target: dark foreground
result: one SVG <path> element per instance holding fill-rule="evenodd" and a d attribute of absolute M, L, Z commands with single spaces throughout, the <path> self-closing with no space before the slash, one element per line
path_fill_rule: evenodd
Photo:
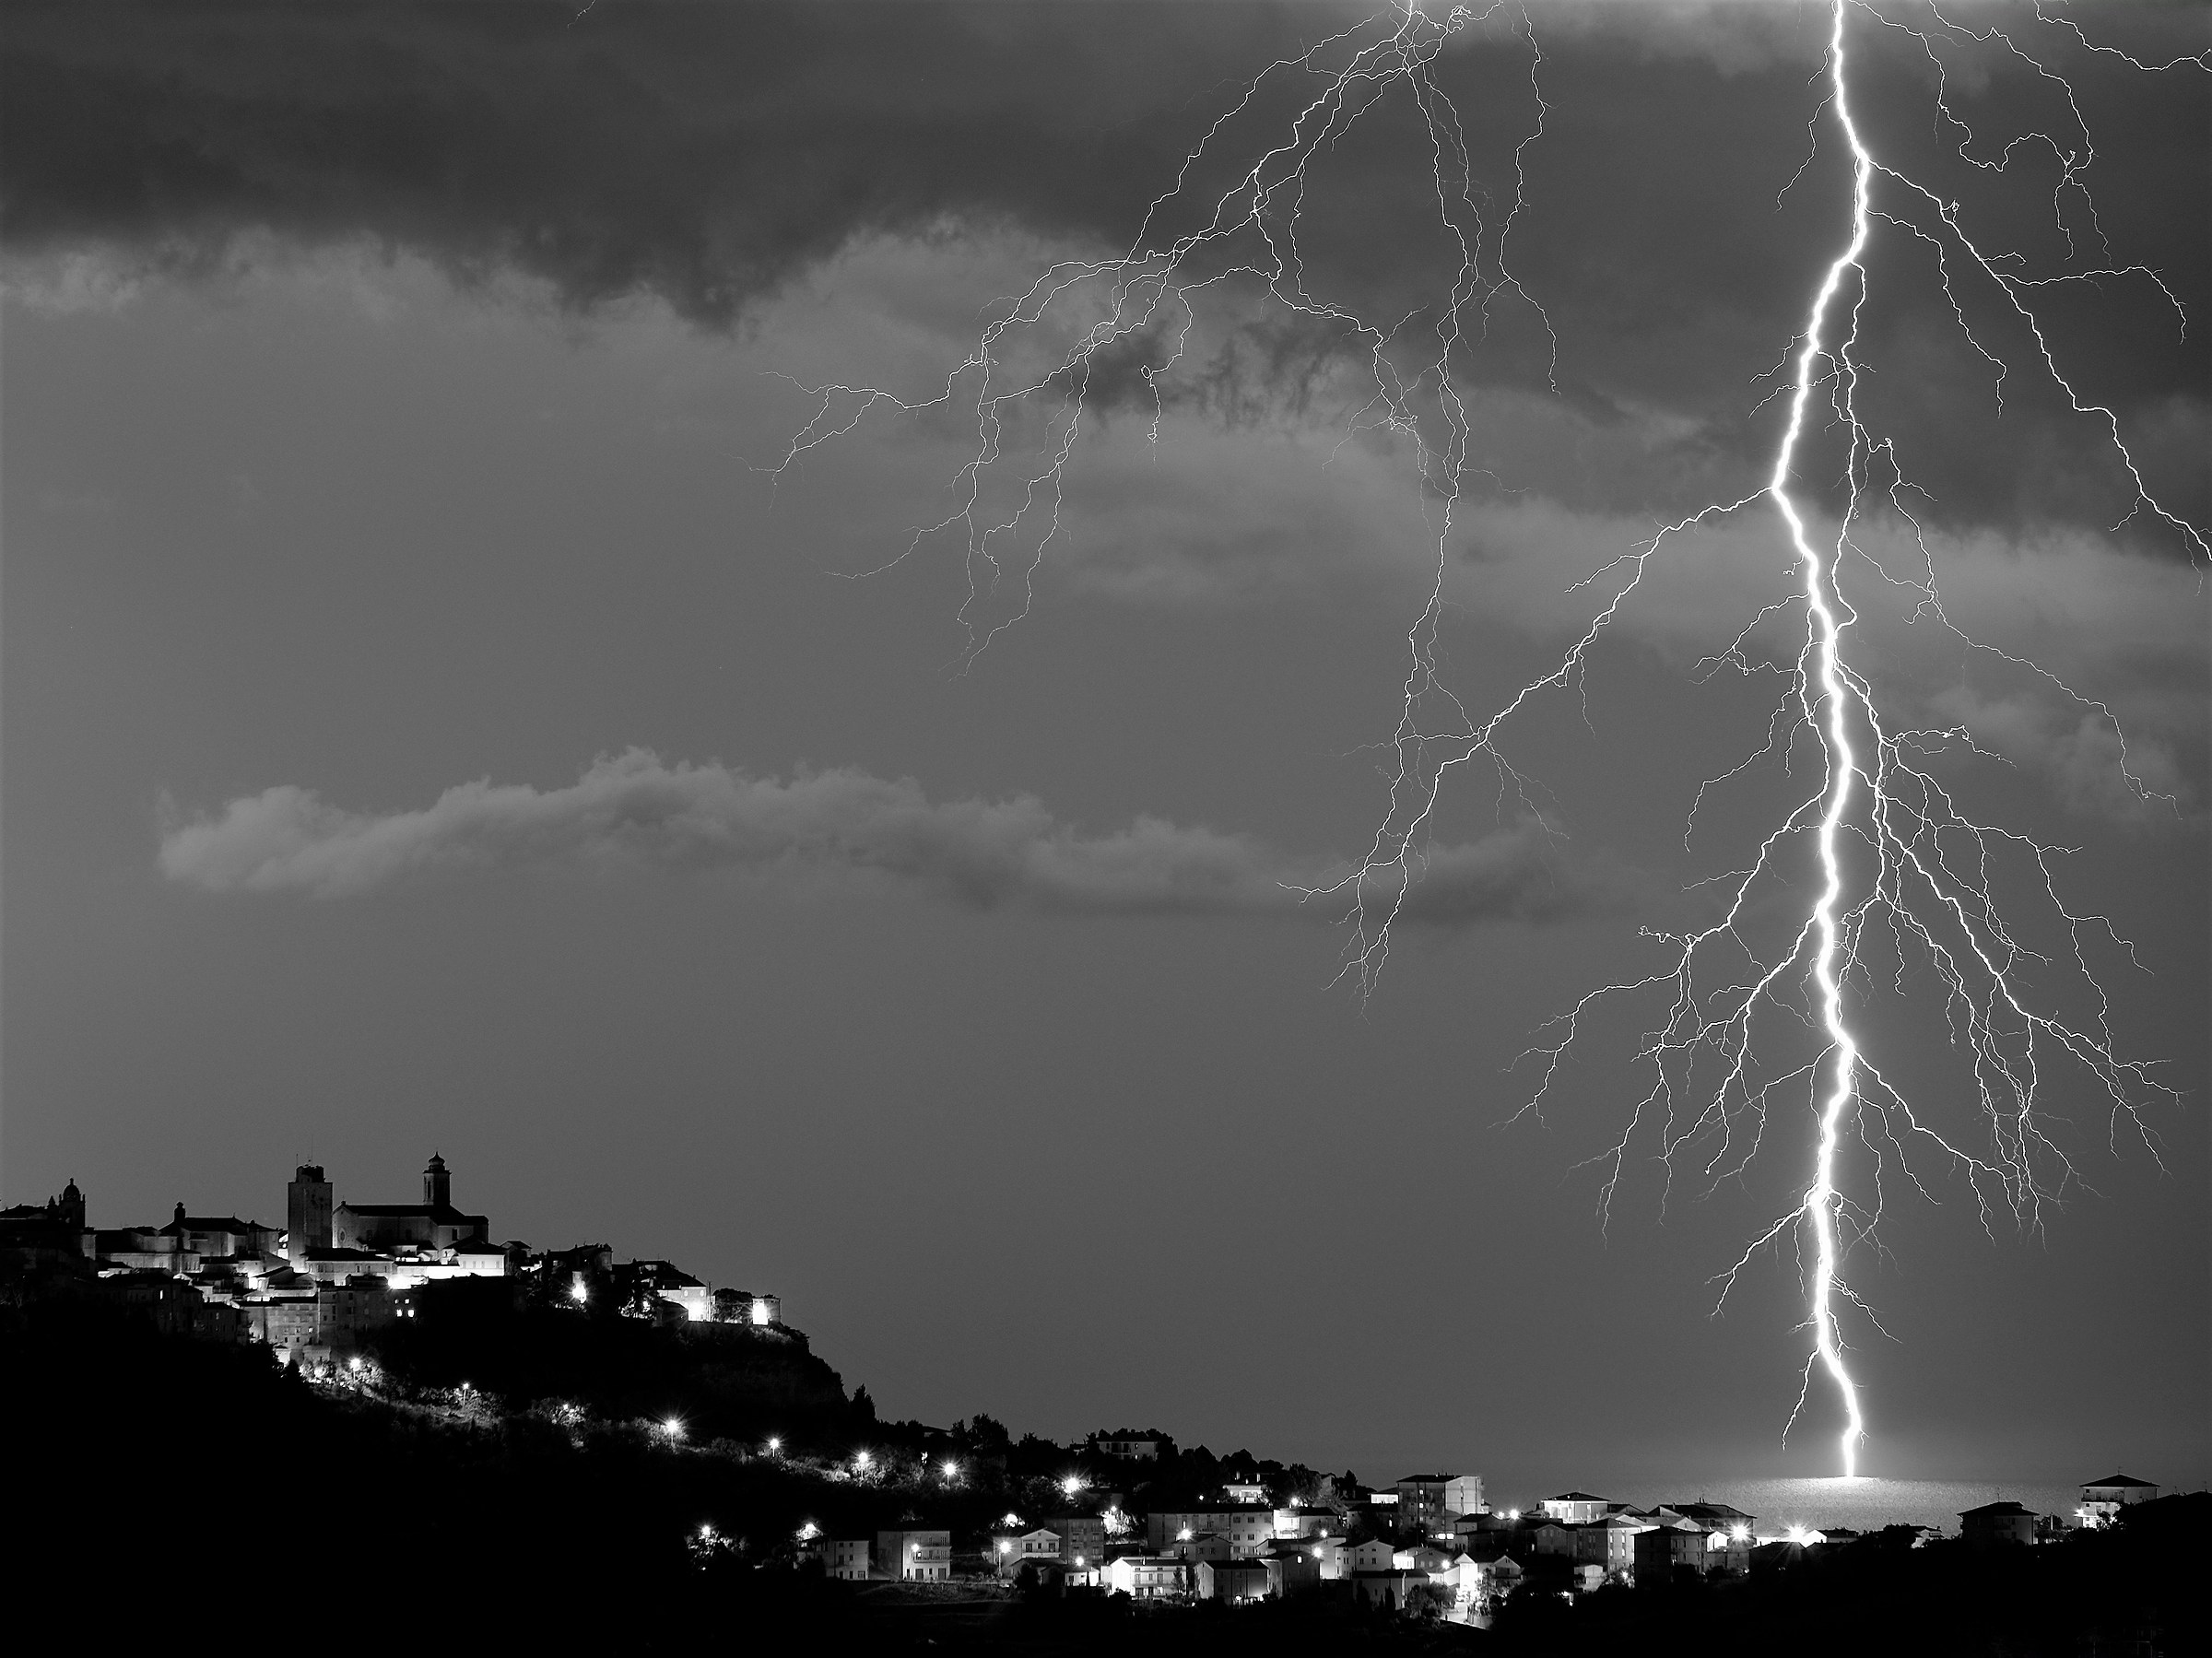
<path fill-rule="evenodd" d="M 488 1652 L 822 1652 L 1265 1653 L 1849 1654 L 1922 1652 L 2065 1658 L 2175 1658 L 2209 1651 L 2200 1582 L 2212 1498 L 2185 1496 L 2143 1506 L 2124 1528 L 2041 1547 L 1988 1551 L 1875 1537 L 1740 1580 L 1597 1593 L 1574 1603 L 1524 1593 L 1486 1631 L 1418 1622 L 1324 1593 L 1286 1605 L 1141 1608 L 1116 1598 L 1017 1596 L 985 1587 L 842 1584 L 749 1554 L 695 1550 L 702 1516 L 775 1538 L 838 1496 L 800 1471 L 657 1445 L 642 1435 L 579 1438 L 528 1414 L 495 1414 L 471 1423 L 332 1395 L 275 1368 L 266 1351 L 164 1337 L 102 1307 L 62 1304 L 0 1310 L 0 1411 L 7 1443 L 4 1539 L 12 1636 L 65 1618 L 78 1651 L 145 1642 L 171 1651 L 289 1649 L 384 1639 Z"/>

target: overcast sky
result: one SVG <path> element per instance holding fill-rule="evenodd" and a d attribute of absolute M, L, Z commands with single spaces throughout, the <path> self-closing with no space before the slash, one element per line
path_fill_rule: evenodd
<path fill-rule="evenodd" d="M 1749 1160 L 1697 1138 L 1667 1167 L 1640 1129 L 1601 1217 L 1607 1158 L 1651 1085 L 1636 1041 L 1665 1004 L 1603 1003 L 1532 1115 L 1544 1024 L 1598 984 L 1654 970 L 1653 932 L 1711 924 L 1713 892 L 1804 796 L 1816 749 L 1770 735 L 1805 618 L 1780 518 L 1758 506 L 1664 544 L 1572 686 L 1535 696 L 1500 736 L 1516 787 L 1478 763 L 1446 781 L 1381 976 L 1363 996 L 1340 903 L 1305 897 L 1355 869 L 1388 814 L 1411 627 L 1438 581 L 1439 476 L 1374 410 L 1375 377 L 1432 359 L 1466 223 L 1482 302 L 1453 358 L 1466 455 L 1442 559 L 1440 682 L 1477 719 L 1553 668 L 1657 527 L 1762 488 L 1787 414 L 1784 356 L 1850 228 L 1850 157 L 1826 96 L 1823 5 L 1505 7 L 1434 44 L 1423 79 L 1378 75 L 1307 174 L 1296 229 L 1308 313 L 1225 269 L 1265 252 L 1253 234 L 1191 266 L 1207 284 L 1098 359 L 1051 544 L 1008 535 L 1001 581 L 953 531 L 976 414 L 828 398 L 840 435 L 779 465 L 836 384 L 929 400 L 1040 271 L 1126 253 L 1194 148 L 1232 109 L 1141 243 L 1186 234 L 1369 30 L 1244 88 L 1362 18 L 1343 8 L 1202 5 L 662 6 L 11 6 L 0 27 L 0 239 L 5 241 L 5 1201 L 83 1184 L 97 1225 L 192 1210 L 280 1218 L 291 1164 L 312 1154 L 355 1201 L 406 1197 L 433 1148 L 500 1238 L 596 1241 L 765 1291 L 888 1413 L 1070 1435 L 1126 1423 L 1386 1478 L 1428 1464 L 1545 1482 L 1832 1471 L 1832 1398 L 1783 1443 L 1807 1340 L 1794 1251 L 1757 1253 L 1716 1318 L 1716 1278 L 1806 1185 L 1812 1123 L 1805 1088 L 1777 1093 Z M 1859 1141 L 1845 1172 L 1882 1221 L 1849 1264 L 1873 1473 L 2205 1480 L 2208 1348 L 2207 594 L 2212 290 L 2212 10 L 1969 9 L 1849 11 L 1853 112 L 1885 177 L 1858 316 L 1861 416 L 1912 481 L 1855 521 L 1849 653 L 1897 730 L 1953 731 L 1924 761 L 1970 817 L 2063 849 L 2045 860 L 2072 928 L 2011 840 L 1990 866 L 2035 1010 L 2093 1029 L 2101 982 L 2114 1052 L 2156 1065 L 2126 1111 L 2045 1042 L 2028 1215 L 1924 1136 L 1907 1167 Z M 1994 1145 L 1926 958 L 1873 937 L 1852 1001 L 1873 1057 L 1951 1145 Z M 1065 377 L 1005 412 L 982 510 L 1007 512 L 1066 429 Z M 1002 343 L 1002 390 L 1102 315 L 1084 287 Z M 1745 929 L 1768 946 L 1801 921 L 1812 866 L 1785 846 Z M 1820 406 L 1798 476 L 1832 537 L 1848 450 Z M 1462 221 L 1439 213 L 1436 133 L 1465 149 Z M 1424 437 L 1443 430 L 1433 385 L 1406 394 Z M 1936 571 L 1950 631 L 1901 580 Z"/>

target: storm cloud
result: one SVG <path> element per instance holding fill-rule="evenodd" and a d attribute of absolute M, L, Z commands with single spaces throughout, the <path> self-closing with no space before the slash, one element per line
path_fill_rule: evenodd
<path fill-rule="evenodd" d="M 0 26 L 0 241 L 18 256 L 84 252 L 147 272 L 218 275 L 267 245 L 358 243 L 418 254 L 469 288 L 519 274 L 574 312 L 647 294 L 704 328 L 753 325 L 764 301 L 860 238 L 928 239 L 996 226 L 1087 254 L 1123 248 L 1238 85 L 1364 14 L 1347 7 L 1238 5 L 700 6 L 598 6 L 12 7 Z M 1500 206 L 1520 191 L 1512 263 L 1548 324 L 1516 300 L 1488 316 L 1475 376 L 1491 386 L 1543 389 L 1599 427 L 1656 406 L 1693 424 L 1724 461 L 1750 464 L 1767 435 L 1744 418 L 1838 235 L 1843 158 L 1832 132 L 1808 141 L 1821 20 L 1791 7 L 1628 6 L 1539 8 L 1547 123 L 1538 144 L 1526 42 L 1502 26 L 1469 29 L 1437 70 L 1459 105 L 1477 188 Z M 1881 66 L 1867 109 L 1887 158 L 1980 204 L 1970 229 L 1989 246 L 2020 249 L 2039 276 L 2115 262 L 2159 271 L 2191 315 L 2206 311 L 2203 217 L 2170 211 L 2206 186 L 2202 116 L 2159 80 L 2084 110 L 2095 127 L 2097 219 L 2078 192 L 2053 194 L 2057 152 L 2025 135 L 2069 119 L 2030 71 L 1950 47 L 1954 109 L 1978 124 L 1970 151 L 1934 114 L 1935 66 L 1918 42 L 1867 23 L 1854 49 Z M 1924 252 L 1885 224 L 1884 273 L 1864 318 L 1870 347 L 1913 352 L 1917 373 L 1862 392 L 1882 435 L 1896 437 L 1952 522 L 2109 523 L 2129 506 L 2113 455 L 2051 389 L 2015 376 L 1998 442 L 1989 367 L 1957 335 Z M 1300 254 L 1316 292 L 1420 333 L 1443 256 L 1418 111 L 1385 97 L 1313 181 Z M 2099 307 L 2046 292 L 2064 360 L 2138 433 L 2152 485 L 2200 521 L 2211 337 L 2180 325 L 2145 277 L 2107 280 L 2139 304 Z M 1247 335 L 1242 362 L 1217 351 L 1191 363 L 1186 397 L 1218 418 L 1251 417 L 1253 392 L 1294 402 L 1310 388 L 1311 342 Z M 2194 19 L 2106 7 L 2098 28 L 2156 59 L 2203 47 Z M 1272 140 L 1303 83 L 1290 74 L 1221 140 L 1230 158 Z M 1964 284 L 1970 303 L 2002 303 L 1989 284 Z M 2071 36 L 2036 37 L 2063 66 Z"/>
<path fill-rule="evenodd" d="M 885 780 L 850 768 L 803 772 L 788 780 L 756 777 L 719 764 L 668 764 L 647 749 L 599 758 L 571 786 L 547 790 L 476 781 L 448 789 L 428 808 L 378 815 L 347 811 L 296 785 L 280 785 L 232 801 L 218 815 L 167 825 L 158 857 L 167 877 L 210 891 L 297 892 L 335 899 L 443 872 L 643 866 L 807 876 L 878 875 L 982 908 L 1011 902 L 1055 911 L 1108 914 L 1309 913 L 1334 921 L 1345 906 L 1311 889 L 1337 880 L 1347 866 L 1279 852 L 1253 838 L 1139 816 L 1125 829 L 1094 836 L 1059 820 L 1034 796 L 932 802 L 913 779 Z M 1554 920 L 1607 901 L 1611 882 L 1569 876 L 1542 830 L 1524 824 L 1476 842 L 1433 849 L 1408 900 L 1406 918 L 1451 925 L 1501 919 Z"/>

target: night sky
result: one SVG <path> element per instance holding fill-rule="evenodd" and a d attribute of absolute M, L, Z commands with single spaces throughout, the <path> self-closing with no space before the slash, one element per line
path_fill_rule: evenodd
<path fill-rule="evenodd" d="M 1606 1478 L 1832 1472 L 1834 1400 L 1817 1388 L 1785 1448 L 1806 1347 L 1802 1277 L 1788 1237 L 1753 1258 L 1714 1316 L 1721 1274 L 1805 1188 L 1812 1105 L 1803 1084 L 1771 1095 L 1763 1133 L 1686 1138 L 1669 1170 L 1649 1120 L 1608 1159 L 1651 1080 L 1632 1063 L 1654 1006 L 1606 1002 L 1526 1114 L 1545 1023 L 1595 986 L 1651 971 L 1818 775 L 1785 741 L 1699 802 L 1700 786 L 1759 753 L 1804 617 L 1765 504 L 1665 543 L 1571 687 L 1535 697 L 1500 739 L 1514 787 L 1482 762 L 1455 769 L 1421 843 L 1387 962 L 1364 993 L 1341 905 L 1299 893 L 1344 876 L 1372 842 L 1395 766 L 1409 629 L 1437 582 L 1441 499 L 1373 413 L 1374 355 L 1341 317 L 1299 315 L 1248 276 L 1096 359 L 1058 532 L 977 591 L 955 507 L 974 440 L 959 409 L 888 406 L 773 473 L 818 409 L 809 385 L 879 386 L 914 403 L 1053 264 L 1127 251 L 1194 147 L 1232 107 L 1182 196 L 1154 216 L 1157 240 L 1188 231 L 1300 101 L 1256 74 L 1360 21 L 1316 6 L 12 6 L 0 20 L 0 242 L 5 244 L 5 1202 L 76 1178 L 96 1225 L 195 1212 L 282 1218 L 283 1182 L 312 1155 L 346 1199 L 391 1201 L 434 1148 L 458 1201 L 529 1242 L 608 1242 L 771 1291 L 885 1413 L 1061 1436 L 1101 1426 L 1394 1477 L 1418 1464 L 1602 1489 Z M 1885 161 L 1956 204 L 1954 222 L 2005 264 L 2081 402 L 2110 409 L 2146 491 L 2193 533 L 2143 508 L 2103 415 L 2079 413 L 2044 369 L 2036 334 L 1899 190 L 1880 193 L 1858 316 L 1861 414 L 1912 486 L 1868 505 L 1847 653 L 1963 811 L 2048 845 L 2070 928 L 2017 854 L 1991 866 L 2037 1008 L 2154 1065 L 2118 1109 L 2046 1042 L 2030 1158 L 2041 1201 L 2010 1195 L 1922 1138 L 1908 1168 L 1855 1143 L 1879 1239 L 1846 1264 L 1874 1473 L 2082 1480 L 2124 1467 L 2165 1485 L 2212 1476 L 2207 559 L 2212 515 L 2212 7 L 1852 7 L 1854 113 Z M 1824 93 L 1825 5 L 1560 5 L 1499 9 L 1441 47 L 1447 94 L 1501 257 L 1514 278 L 1455 357 L 1465 488 L 1443 540 L 1439 680 L 1476 719 L 1547 672 L 1618 586 L 1572 586 L 1707 504 L 1762 488 L 1787 414 L 1785 354 L 1849 232 L 1850 159 Z M 1430 171 L 1430 125 L 1391 82 L 1306 180 L 1299 232 L 1307 291 L 1430 354 L 1454 257 Z M 1872 942 L 1849 996 L 1868 1050 L 1936 1134 L 1984 1144 L 1940 979 L 1911 950 Z M 1824 405 L 1799 468 L 1832 541 L 1849 459 Z M 1760 890 L 1747 932 L 1771 945 L 1803 918 L 1801 845 Z M 1009 468 L 1059 430 L 1065 380 L 1007 413 Z M 1008 343 L 1006 373 L 1043 372 L 1084 307 Z M 1935 569 L 1947 630 L 1873 572 Z"/>

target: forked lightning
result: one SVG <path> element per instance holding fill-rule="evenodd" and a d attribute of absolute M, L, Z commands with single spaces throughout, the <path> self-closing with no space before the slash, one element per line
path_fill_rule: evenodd
<path fill-rule="evenodd" d="M 774 469 L 779 476 L 879 412 L 973 408 L 975 446 L 953 479 L 954 511 L 914 532 L 900 558 L 939 536 L 957 536 L 968 567 L 969 660 L 1030 607 L 1034 576 L 1056 538 L 1092 379 L 1112 350 L 1159 347 L 1143 365 L 1155 438 L 1205 290 L 1240 283 L 1359 344 L 1373 382 L 1346 429 L 1384 429 L 1411 446 L 1433 537 L 1434 582 L 1408 635 L 1388 802 L 1365 858 L 1310 898 L 1345 903 L 1347 972 L 1372 994 L 1454 769 L 1481 758 L 1522 810 L 1543 822 L 1538 794 L 1502 745 L 1517 718 L 1549 693 L 1582 694 L 1590 654 L 1672 546 L 1700 528 L 1771 507 L 1795 563 L 1798 594 L 1751 616 L 1713 665 L 1754 673 L 1746 641 L 1802 604 L 1804 633 L 1766 746 L 1698 793 L 1809 744 L 1819 777 L 1738 867 L 1718 879 L 1720 919 L 1687 934 L 1645 933 L 1663 953 L 1654 970 L 1592 990 L 1540 1036 L 1529 1111 L 1540 1110 L 1593 1010 L 1614 1000 L 1657 1008 L 1634 1061 L 1641 1082 L 1599 1191 L 1608 1205 L 1640 1135 L 1717 1182 L 1748 1166 L 1788 1090 L 1803 1086 L 1813 1128 L 1809 1175 L 1800 1194 L 1721 1276 L 1724 1292 L 1763 1247 L 1794 1240 L 1806 1266 L 1809 1347 L 1793 1425 L 1818 1377 L 1837 1392 L 1841 1472 L 1853 1474 L 1866 1429 L 1840 1313 L 1860 1304 L 1842 1270 L 1880 1216 L 1882 1171 L 1929 1152 L 1971 1182 L 1989 1225 L 2002 1213 L 2029 1227 L 2075 1176 L 2043 1121 L 2047 1067 L 2063 1063 L 2091 1079 L 2114 1121 L 2156 1148 L 2142 1107 L 2164 1090 L 2145 1063 L 2122 1058 L 2089 958 L 2092 940 L 2127 948 L 2103 918 L 2070 911 L 2054 878 L 2059 849 L 1969 815 L 1934 764 L 1946 752 L 1978 749 L 1970 728 L 1901 729 L 1846 648 L 1859 618 L 1846 580 L 1907 601 L 1967 651 L 2005 661 L 2110 730 L 2127 786 L 2149 799 L 2109 709 L 2030 663 L 1971 639 L 1951 621 L 1899 449 L 1861 417 L 1862 323 L 1884 232 L 1928 258 L 1950 317 L 2004 388 L 2015 368 L 1972 319 L 1991 306 L 2025 327 L 2039 369 L 2117 455 L 2135 493 L 2126 513 L 2159 524 L 2196 559 L 2212 558 L 2205 533 L 2153 496 L 2113 409 L 2078 394 L 2034 306 L 2043 288 L 2095 281 L 2136 283 L 2186 327 L 2180 304 L 2155 269 L 2114 261 L 2088 190 L 2096 145 L 2049 43 L 2117 61 L 2114 74 L 2204 74 L 2212 53 L 2150 63 L 2089 39 L 2073 20 L 2037 6 L 2017 30 L 1968 29 L 1937 6 L 1830 0 L 1822 102 L 1808 124 L 1839 132 L 1852 158 L 1849 211 L 1787 357 L 1787 420 L 1763 488 L 1686 516 L 1573 584 L 1594 597 L 1589 622 L 1549 670 L 1477 719 L 1441 679 L 1438 656 L 1455 512 L 1483 475 L 1470 464 L 1472 364 L 1501 307 L 1524 307 L 1558 353 L 1549 318 L 1507 263 L 1513 229 L 1527 206 L 1523 159 L 1544 133 L 1543 53 L 1526 9 L 1494 0 L 1433 16 L 1412 5 L 1368 18 L 1263 70 L 1205 134 L 1120 257 L 1054 263 L 1004 306 L 934 396 L 910 400 L 875 386 L 815 385 L 816 409 Z M 1422 317 L 1371 320 L 1311 290 L 1300 238 L 1310 175 L 1365 115 L 1391 98 L 1409 100 L 1425 143 L 1423 190 L 1457 265 Z M 2019 254 L 1988 251 L 1961 226 L 1962 207 L 1882 158 L 1854 114 L 1851 30 L 1898 30 L 1924 47 L 1937 71 L 1936 119 L 1971 168 L 2003 174 L 2021 149 L 2057 167 L 2052 207 L 2069 249 L 2088 236 L 2096 267 L 2030 277 Z M 1924 1116 L 1872 1060 L 1853 1024 L 1850 987 L 1876 937 L 1934 967 L 1976 1103 L 1971 1138 Z M 1478 185 L 1462 117 L 1437 74 L 1447 43 L 1477 29 L 1512 40 L 1526 56 L 1532 121 L 1511 157 L 1511 200 Z M 1947 47 L 1995 53 L 2060 88 L 2073 128 L 2016 138 L 1989 159 L 1947 99 Z M 2094 1016 L 2069 1020 L 2025 969 L 2048 967 L 1995 901 L 2000 867 L 2029 871 L 2042 924 L 2065 938 Z M 1755 902 L 1783 887 L 1783 862 L 1809 841 L 1819 881 L 1790 943 L 1761 955 L 1744 923 Z M 1820 421 L 1848 438 L 1847 500 L 1826 518 L 1799 495 L 1803 442 Z M 1889 569 L 1862 535 L 1879 508 L 1909 528 L 1912 568 Z M 1230 165 L 1222 152 L 1301 80 L 1274 139 Z M 1840 1159 L 1854 1141 L 1874 1164 L 1866 1195 L 1846 1193 Z M 1202 198 L 1193 178 L 1226 164 L 1230 183 Z M 1809 1028 L 1818 1037 L 1809 1056 L 1786 1045 Z"/>

